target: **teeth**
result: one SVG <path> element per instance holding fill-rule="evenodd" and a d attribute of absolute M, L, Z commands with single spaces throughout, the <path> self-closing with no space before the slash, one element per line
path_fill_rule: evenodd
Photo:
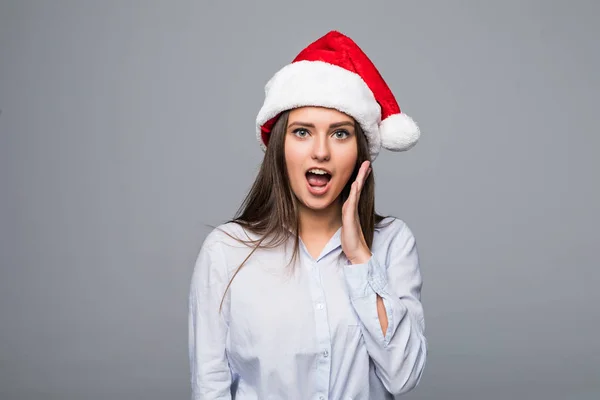
<path fill-rule="evenodd" d="M 320 169 L 311 169 L 307 172 L 313 173 L 319 175 L 324 175 L 329 173 L 325 171 Z"/>

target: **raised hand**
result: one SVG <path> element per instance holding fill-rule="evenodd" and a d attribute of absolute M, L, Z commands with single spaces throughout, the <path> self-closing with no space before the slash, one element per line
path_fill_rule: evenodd
<path fill-rule="evenodd" d="M 371 170 L 369 161 L 365 161 L 361 165 L 355 181 L 352 183 L 350 193 L 342 208 L 342 222 L 341 237 L 342 249 L 346 256 L 352 264 L 358 264 L 365 263 L 370 259 L 371 254 L 362 232 L 358 211 L 359 198 L 365 181 Z"/>

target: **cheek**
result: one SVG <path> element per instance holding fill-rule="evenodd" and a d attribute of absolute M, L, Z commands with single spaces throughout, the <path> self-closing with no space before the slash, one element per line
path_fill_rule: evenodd
<path fill-rule="evenodd" d="M 340 153 L 339 161 L 340 159 L 339 169 L 343 177 L 344 185 L 351 176 L 355 168 L 358 156 L 356 149 L 349 149 L 341 154 Z"/>
<path fill-rule="evenodd" d="M 285 159 L 287 171 L 292 184 L 298 179 L 298 175 L 302 168 L 302 155 L 297 146 L 293 146 L 285 145 Z"/>

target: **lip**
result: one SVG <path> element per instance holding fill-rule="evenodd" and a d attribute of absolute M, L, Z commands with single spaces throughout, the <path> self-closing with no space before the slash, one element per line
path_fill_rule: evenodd
<path fill-rule="evenodd" d="M 332 180 L 330 179 L 326 185 L 322 187 L 314 187 L 309 184 L 308 180 L 306 180 L 307 190 L 308 188 L 309 193 L 310 193 L 315 196 L 321 196 L 327 193 L 330 189 Z"/>
<path fill-rule="evenodd" d="M 331 186 L 331 183 L 333 179 L 333 176 L 330 170 L 321 166 L 311 166 L 306 170 L 305 175 L 312 169 L 319 169 L 324 171 L 328 174 L 330 175 L 330 179 L 326 185 L 322 187 L 314 187 L 309 184 L 307 179 L 306 182 L 307 188 L 309 192 L 310 193 L 315 196 L 321 196 L 326 194 L 329 190 Z"/>
<path fill-rule="evenodd" d="M 305 174 L 309 171 L 313 169 L 319 169 L 325 171 L 331 176 L 333 176 L 332 175 L 331 171 L 323 167 L 319 166 L 313 166 L 306 169 Z"/>

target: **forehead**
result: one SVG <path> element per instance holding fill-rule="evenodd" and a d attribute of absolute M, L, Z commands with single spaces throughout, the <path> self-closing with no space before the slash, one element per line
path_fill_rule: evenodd
<path fill-rule="evenodd" d="M 316 124 L 322 123 L 327 124 L 339 122 L 354 122 L 353 118 L 352 118 L 346 114 L 331 108 L 307 106 L 305 107 L 301 107 L 291 110 L 289 114 L 288 123 L 296 122 L 297 121 Z"/>

